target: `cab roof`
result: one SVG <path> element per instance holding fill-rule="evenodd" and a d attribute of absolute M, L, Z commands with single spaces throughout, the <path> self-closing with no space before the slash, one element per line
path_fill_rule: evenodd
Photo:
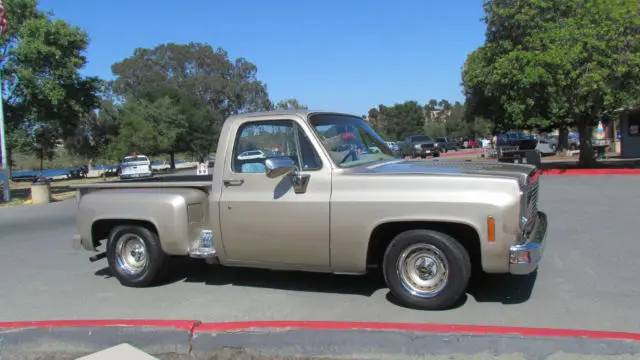
<path fill-rule="evenodd" d="M 310 115 L 315 114 L 329 114 L 349 116 L 356 117 L 360 118 L 361 117 L 353 114 L 330 111 L 317 110 L 299 109 L 290 109 L 286 110 L 276 110 L 268 111 L 254 112 L 239 114 L 230 116 L 227 120 L 233 120 L 242 118 L 255 117 L 275 116 L 282 115 L 297 115 L 305 119 L 307 119 Z"/>

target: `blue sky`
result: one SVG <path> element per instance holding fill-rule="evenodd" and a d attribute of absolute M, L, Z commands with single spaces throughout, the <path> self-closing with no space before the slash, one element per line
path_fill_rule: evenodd
<path fill-rule="evenodd" d="M 310 1 L 277 0 L 273 1 L 247 0 L 243 1 L 197 0 L 172 1 L 164 0 L 40 0 L 42 10 L 53 10 L 56 16 L 85 29 L 91 38 L 85 74 L 112 78 L 111 64 L 131 55 L 136 47 L 151 47 L 166 42 L 186 43 L 191 41 L 208 43 L 226 50 L 232 58 L 243 57 L 258 65 L 258 78 L 267 83 L 271 99 L 276 100 L 294 97 L 311 108 L 349 112 L 360 115 L 381 103 L 389 105 L 411 99 L 425 104 L 430 98 L 461 100 L 460 70 L 467 55 L 484 41 L 481 0 L 399 0 L 395 3 L 380 0 Z"/>

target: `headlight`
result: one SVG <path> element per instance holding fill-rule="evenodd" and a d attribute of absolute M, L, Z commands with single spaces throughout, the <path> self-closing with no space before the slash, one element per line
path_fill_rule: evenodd
<path fill-rule="evenodd" d="M 417 144 L 415 145 L 414 146 L 415 149 L 420 149 L 421 147 L 421 145 L 419 144 Z"/>

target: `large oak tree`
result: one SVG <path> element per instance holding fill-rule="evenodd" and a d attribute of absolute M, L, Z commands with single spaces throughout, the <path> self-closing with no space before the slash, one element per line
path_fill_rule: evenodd
<path fill-rule="evenodd" d="M 591 140 L 592 128 L 600 120 L 613 117 L 618 109 L 635 105 L 640 94 L 640 0 L 485 0 L 486 43 L 468 56 L 463 72 L 463 82 L 470 114 L 494 120 L 498 129 L 513 127 L 526 128 L 555 128 L 577 125 L 581 139 L 580 163 L 587 166 L 594 161 Z"/>
<path fill-rule="evenodd" d="M 2 76 L 3 103 L 7 138 L 7 147 L 9 158 L 12 151 L 22 150 L 35 152 L 36 157 L 47 158 L 52 157 L 55 140 L 59 138 L 65 139 L 74 135 L 81 119 L 98 106 L 100 100 L 97 94 L 101 82 L 98 78 L 81 76 L 79 72 L 86 64 L 85 50 L 90 42 L 86 32 L 59 19 L 54 19 L 52 13 L 40 11 L 36 0 L 4 0 L 4 5 L 9 32 L 0 41 L 0 69 Z"/>
<path fill-rule="evenodd" d="M 151 139 L 155 136 L 163 136 L 163 145 L 145 151 L 165 152 L 170 154 L 173 168 L 175 153 L 185 151 L 197 156 L 206 156 L 215 148 L 223 122 L 228 116 L 244 112 L 263 110 L 272 107 L 265 84 L 257 79 L 257 66 L 243 58 L 231 59 L 223 49 L 213 49 L 210 45 L 201 43 L 178 44 L 168 43 L 150 49 L 140 48 L 135 50 L 132 56 L 113 65 L 112 69 L 115 79 L 112 84 L 113 90 L 120 99 L 119 122 L 124 131 L 116 139 L 117 143 L 110 148 L 122 151 L 143 151 L 135 147 L 140 144 L 132 141 L 133 131 L 154 131 L 162 128 L 165 135 L 135 135 L 145 139 Z M 167 116 L 162 116 L 162 112 L 166 112 Z M 142 116 L 143 112 L 150 116 Z"/>

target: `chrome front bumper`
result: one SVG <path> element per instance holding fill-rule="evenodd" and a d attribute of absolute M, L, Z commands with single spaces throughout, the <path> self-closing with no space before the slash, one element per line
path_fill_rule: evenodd
<path fill-rule="evenodd" d="M 544 251 L 547 232 L 547 217 L 545 213 L 538 211 L 535 225 L 528 239 L 523 244 L 510 246 L 510 255 L 509 259 L 510 263 L 509 268 L 509 273 L 516 275 L 524 275 L 532 273 L 536 270 L 541 259 Z"/>

